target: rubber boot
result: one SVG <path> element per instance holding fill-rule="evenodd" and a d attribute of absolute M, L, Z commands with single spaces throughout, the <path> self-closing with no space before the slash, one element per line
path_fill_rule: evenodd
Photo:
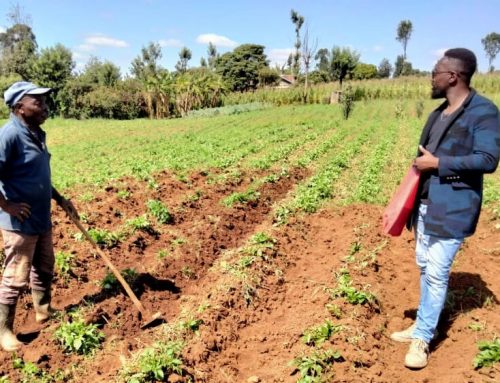
<path fill-rule="evenodd" d="M 0 304 L 0 345 L 3 350 L 10 352 L 18 350 L 22 345 L 13 332 L 13 327 L 14 319 L 15 315 L 16 305 L 10 305 Z"/>
<path fill-rule="evenodd" d="M 55 312 L 50 305 L 51 301 L 51 291 L 50 287 L 44 291 L 32 290 L 32 297 L 34 305 L 35 313 L 35 318 L 37 323 L 44 323 L 52 317 Z"/>

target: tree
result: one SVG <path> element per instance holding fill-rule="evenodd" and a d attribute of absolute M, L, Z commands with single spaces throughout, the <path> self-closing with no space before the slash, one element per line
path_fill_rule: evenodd
<path fill-rule="evenodd" d="M 329 50 L 326 48 L 322 48 L 317 51 L 317 52 L 315 56 L 315 60 L 317 61 L 316 68 L 320 71 L 328 72 L 329 70 L 330 65 L 329 60 Z"/>
<path fill-rule="evenodd" d="M 393 70 L 393 68 L 388 59 L 387 58 L 383 58 L 378 67 L 378 77 L 383 78 L 389 78 Z"/>
<path fill-rule="evenodd" d="M 82 80 L 88 83 L 93 84 L 105 86 L 113 86 L 117 84 L 121 77 L 120 70 L 116 65 L 109 61 L 102 62 L 96 57 L 92 56 L 88 61 L 81 76 Z"/>
<path fill-rule="evenodd" d="M 265 46 L 254 44 L 244 44 L 235 48 L 233 52 L 228 52 L 219 57 L 216 62 L 216 70 L 222 77 L 230 90 L 237 91 L 245 91 L 254 89 L 258 86 L 259 78 L 259 71 L 263 68 L 269 66 L 264 52 Z"/>
<path fill-rule="evenodd" d="M 31 68 L 36 56 L 37 45 L 36 38 L 30 26 L 23 24 L 15 24 L 0 34 L 0 70 L 1 74 L 6 75 L 18 73 L 24 80 L 29 80 L 31 76 Z"/>
<path fill-rule="evenodd" d="M 307 102 L 308 88 L 308 77 L 311 61 L 317 49 L 317 39 L 311 43 L 309 37 L 309 29 L 306 27 L 302 43 L 302 51 L 301 55 L 304 66 L 304 75 L 305 73 L 304 80 L 305 80 L 304 85 L 304 102 Z"/>
<path fill-rule="evenodd" d="M 57 113 L 60 109 L 60 102 L 58 98 L 59 91 L 64 87 L 66 83 L 72 76 L 72 72 L 74 68 L 75 64 L 73 60 L 71 51 L 60 43 L 56 45 L 42 50 L 38 58 L 33 64 L 32 73 L 33 81 L 43 87 L 48 87 L 53 88 L 52 97 L 55 102 L 55 105 L 51 105 Z"/>
<path fill-rule="evenodd" d="M 338 47 L 334 47 L 331 52 L 330 65 L 330 71 L 331 75 L 334 80 L 338 80 L 341 88 L 342 88 L 342 82 L 348 75 L 351 76 L 357 64 L 358 64 L 360 55 L 355 51 L 345 47 L 342 48 Z"/>
<path fill-rule="evenodd" d="M 261 68 L 258 74 L 259 80 L 259 85 L 262 86 L 273 86 L 278 84 L 280 77 L 278 70 L 269 68 L 270 67 L 265 67 Z"/>
<path fill-rule="evenodd" d="M 293 56 L 292 74 L 297 78 L 300 72 L 300 51 L 301 45 L 300 30 L 304 22 L 304 17 L 302 16 L 292 9 L 291 12 L 291 20 L 295 27 L 296 38 L 295 47 L 295 53 Z"/>
<path fill-rule="evenodd" d="M 411 63 L 406 61 L 402 55 L 398 55 L 395 63 L 393 77 L 395 78 L 401 76 L 407 76 L 413 74 L 413 70 L 412 65 Z"/>
<path fill-rule="evenodd" d="M 192 57 L 192 52 L 186 47 L 184 47 L 180 50 L 179 55 L 179 60 L 176 65 L 175 67 L 177 71 L 182 73 L 186 71 L 187 69 L 187 65 L 189 61 Z"/>
<path fill-rule="evenodd" d="M 208 65 L 210 69 L 214 69 L 216 61 L 219 56 L 217 52 L 216 46 L 210 42 L 207 49 L 208 59 Z"/>
<path fill-rule="evenodd" d="M 410 20 L 404 20 L 399 23 L 397 30 L 397 33 L 396 40 L 402 43 L 403 47 L 403 59 L 406 61 L 407 56 L 406 53 L 407 44 L 411 36 L 413 29 L 413 28 L 412 24 Z"/>
<path fill-rule="evenodd" d="M 141 79 L 145 79 L 153 75 L 157 75 L 157 74 L 161 68 L 158 63 L 162 56 L 161 48 L 159 44 L 151 42 L 146 46 L 141 49 L 141 54 L 134 59 L 131 64 L 131 72 L 136 78 Z"/>
<path fill-rule="evenodd" d="M 481 41 L 489 61 L 489 72 L 493 72 L 494 68 L 492 64 L 496 56 L 500 51 L 500 34 L 493 32 L 484 37 Z"/>
<path fill-rule="evenodd" d="M 378 75 L 378 71 L 376 66 L 372 64 L 360 63 L 358 63 L 354 69 L 352 73 L 352 78 L 355 79 L 359 80 L 372 79 L 377 77 Z"/>

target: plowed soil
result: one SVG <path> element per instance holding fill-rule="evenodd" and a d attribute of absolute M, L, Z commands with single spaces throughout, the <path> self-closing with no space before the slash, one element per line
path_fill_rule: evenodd
<path fill-rule="evenodd" d="M 210 307 L 197 316 L 203 321 L 198 334 L 190 338 L 183 352 L 184 370 L 182 376 L 173 374 L 168 377 L 169 382 L 296 382 L 300 375 L 290 361 L 312 350 L 300 340 L 304 330 L 328 320 L 343 327 L 321 347 L 338 350 L 342 357 L 334 363 L 330 382 L 499 382 L 499 366 L 474 370 L 471 363 L 478 350 L 476 344 L 481 339 L 490 340 L 500 333 L 498 302 L 500 295 L 500 231 L 492 215 L 485 208 L 476 235 L 466 241 L 452 269 L 447 306 L 440 323 L 438 337 L 433 343 L 428 367 L 419 371 L 408 370 L 402 365 L 407 345 L 391 342 L 389 334 L 412 324 L 418 302 L 418 271 L 414 261 L 414 236 L 406 232 L 399 238 L 388 238 L 380 232 L 381 206 L 359 205 L 327 208 L 313 215 L 298 215 L 282 226 L 273 225 L 272 209 L 307 173 L 297 169 L 276 182 L 262 184 L 257 201 L 226 207 L 219 201 L 236 191 L 244 191 L 260 174 L 248 174 L 214 183 L 214 174 L 195 174 L 181 180 L 166 172 L 155 175 L 156 188 L 135 179 L 123 179 L 93 194 L 92 201 L 81 202 L 82 190 L 72 190 L 71 195 L 87 227 L 117 232 L 128 220 L 147 213 L 147 200 L 159 199 L 173 212 L 174 222 L 167 225 L 154 224 L 154 230 L 130 232 L 115 245 L 104 249 L 118 269 L 134 269 L 138 275 L 131 285 L 145 307 L 152 312 L 160 311 L 168 324 L 182 315 L 183 307 L 208 302 Z M 78 231 L 58 208 L 54 206 L 54 250 L 74 253 L 76 260 L 69 279 L 56 275 L 53 291 L 53 307 L 66 312 L 73 308 L 82 308 L 88 322 L 97 323 L 106 337 L 102 348 L 91 358 L 64 353 L 53 337 L 59 322 L 36 325 L 29 292 L 23 295 L 18 305 L 15 328 L 25 345 L 17 355 L 51 372 L 72 368 L 72 382 L 114 382 L 123 363 L 135 352 L 161 337 L 163 324 L 142 331 L 137 311 L 125 293 L 119 289 L 109 291 L 99 284 L 108 272 L 103 262 L 88 243 L 74 239 Z M 252 269 L 259 277 L 252 292 L 228 285 L 228 274 L 221 271 L 220 262 L 246 243 L 253 234 L 264 231 L 276 239 L 275 247 L 265 263 Z M 355 287 L 374 293 L 378 301 L 372 304 L 352 305 L 330 293 L 337 285 L 336 276 L 342 268 L 348 268 Z M 13 355 L 0 351 L 0 374 L 9 374 L 11 381 L 20 381 L 21 375 L 12 366 Z M 338 306 L 341 314 L 336 318 L 325 308 L 329 304 Z"/>

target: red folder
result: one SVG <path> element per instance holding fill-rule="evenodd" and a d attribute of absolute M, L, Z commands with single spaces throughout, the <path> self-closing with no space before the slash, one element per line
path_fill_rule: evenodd
<path fill-rule="evenodd" d="M 390 202 L 383 212 L 383 229 L 384 233 L 393 236 L 397 236 L 401 235 L 403 229 L 413 208 L 419 184 L 420 176 L 420 172 L 413 166 L 411 166 L 392 198 Z"/>

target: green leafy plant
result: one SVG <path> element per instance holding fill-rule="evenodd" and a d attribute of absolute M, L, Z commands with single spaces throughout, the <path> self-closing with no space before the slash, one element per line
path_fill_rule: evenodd
<path fill-rule="evenodd" d="M 167 381 L 169 375 L 175 373 L 182 376 L 182 364 L 181 353 L 184 346 L 183 343 L 176 341 L 171 341 L 166 343 L 159 342 L 150 347 L 144 349 L 132 365 L 127 368 L 130 371 L 125 371 L 125 375 L 128 383 L 143 383 L 150 382 Z"/>
<path fill-rule="evenodd" d="M 105 229 L 88 229 L 88 233 L 92 240 L 98 244 L 106 247 L 111 248 L 115 246 L 119 243 L 121 236 L 110 232 Z M 83 237 L 81 233 L 79 233 L 74 237 L 79 240 L 83 240 Z"/>
<path fill-rule="evenodd" d="M 145 215 L 128 220 L 127 219 L 126 225 L 135 232 L 135 231 L 139 231 L 150 232 L 153 230 L 153 227 Z"/>
<path fill-rule="evenodd" d="M 249 190 L 245 192 L 236 192 L 223 199 L 222 203 L 227 207 L 231 207 L 235 204 L 237 203 L 244 204 L 253 201 L 257 200 L 259 197 L 260 193 L 250 189 L 251 190 Z"/>
<path fill-rule="evenodd" d="M 101 282 L 101 287 L 108 291 L 118 291 L 121 285 L 120 284 L 116 277 L 112 272 L 108 272 Z M 138 277 L 138 273 L 133 269 L 128 268 L 121 271 L 122 276 L 129 285 L 133 286 L 136 281 Z"/>
<path fill-rule="evenodd" d="M 150 214 L 156 219 L 158 223 L 163 224 L 169 224 L 173 222 L 173 217 L 170 213 L 168 209 L 161 201 L 157 200 L 149 200 L 147 204 Z"/>
<path fill-rule="evenodd" d="M 324 375 L 330 370 L 331 366 L 334 362 L 340 362 L 344 360 L 340 353 L 338 351 L 330 350 L 321 350 L 319 351 L 315 351 L 309 355 L 305 355 L 295 358 L 291 363 L 291 365 L 295 366 L 300 374 L 300 376 L 296 383 L 315 383 L 330 382 L 333 374 Z"/>
<path fill-rule="evenodd" d="M 341 325 L 334 325 L 330 320 L 326 320 L 323 324 L 306 329 L 303 334 L 302 339 L 305 344 L 315 346 L 319 345 L 323 343 L 330 338 L 333 333 L 339 332 L 343 329 Z"/>
<path fill-rule="evenodd" d="M 55 265 L 56 269 L 63 279 L 67 280 L 71 276 L 72 269 L 74 262 L 75 255 L 71 253 L 61 251 L 57 251 L 55 255 Z"/>
<path fill-rule="evenodd" d="M 104 334 L 98 330 L 97 324 L 85 324 L 84 320 L 76 314 L 73 314 L 71 322 L 62 323 L 55 332 L 54 336 L 59 343 L 63 346 L 64 350 L 68 352 L 87 355 L 95 349 L 99 347 L 104 338 Z"/>
<path fill-rule="evenodd" d="M 473 365 L 475 369 L 479 369 L 483 367 L 487 367 L 491 366 L 496 363 L 500 362 L 500 338 L 497 338 L 492 341 L 482 341 L 478 342 L 478 347 L 480 351 L 476 356 L 473 361 Z"/>
<path fill-rule="evenodd" d="M 0 377 L 0 383 L 10 383 L 10 381 L 8 375 L 4 375 Z"/>
<path fill-rule="evenodd" d="M 131 194 L 131 192 L 127 190 L 121 190 L 117 192 L 117 198 L 121 200 L 128 200 L 130 198 Z"/>
<path fill-rule="evenodd" d="M 343 297 L 351 304 L 363 304 L 367 303 L 371 304 L 375 304 L 377 301 L 376 297 L 370 292 L 357 290 L 353 285 L 352 287 L 352 281 L 349 273 L 347 269 L 342 269 L 340 273 L 337 276 L 337 280 L 338 284 L 337 288 L 333 290 L 333 297 Z"/>
<path fill-rule="evenodd" d="M 330 312 L 328 313 L 332 314 L 335 318 L 340 319 L 342 316 L 342 311 L 340 307 L 339 306 L 332 303 L 329 303 L 325 305 L 326 309 Z"/>
<path fill-rule="evenodd" d="M 41 369 L 31 362 L 25 362 L 21 357 L 15 357 L 13 361 L 13 368 L 20 370 L 21 377 L 21 381 L 18 383 L 52 383 L 59 382 L 64 380 L 64 374 L 60 369 L 53 375 Z M 0 379 L 0 383 L 10 383 L 8 376 L 2 376 Z"/>

